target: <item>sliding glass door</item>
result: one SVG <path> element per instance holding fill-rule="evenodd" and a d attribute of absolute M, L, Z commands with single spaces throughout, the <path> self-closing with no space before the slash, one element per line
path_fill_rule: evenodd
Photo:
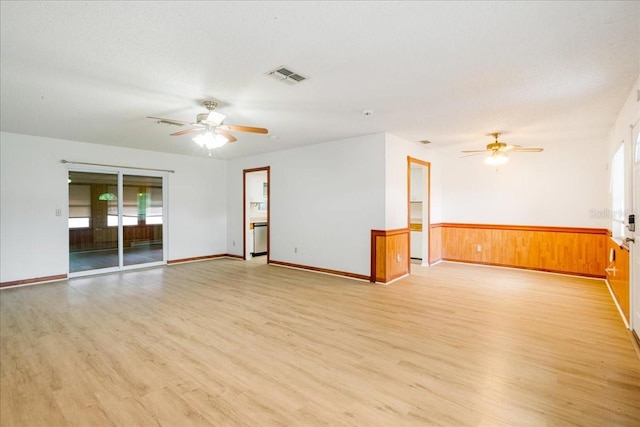
<path fill-rule="evenodd" d="M 75 171 L 69 171 L 68 181 L 69 189 L 69 274 L 78 274 L 117 270 L 138 265 L 164 262 L 164 217 L 163 176 L 128 175 L 121 172 L 115 173 Z"/>
<path fill-rule="evenodd" d="M 69 273 L 119 267 L 118 245 L 119 241 L 117 224 L 110 224 L 109 210 L 113 213 L 113 202 L 116 201 L 115 212 L 117 219 L 117 190 L 118 174 L 78 172 L 70 171 L 68 176 L 69 192 L 69 217 L 68 221 L 69 235 Z"/>
<path fill-rule="evenodd" d="M 122 211 L 123 233 L 123 262 L 124 266 L 163 261 L 163 190 L 161 177 L 123 175 L 123 204 Z"/>

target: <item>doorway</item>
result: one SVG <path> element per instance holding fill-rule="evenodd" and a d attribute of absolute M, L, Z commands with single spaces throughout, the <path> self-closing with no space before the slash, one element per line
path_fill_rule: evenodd
<path fill-rule="evenodd" d="M 410 230 L 410 256 L 412 264 L 418 264 L 422 266 L 430 266 L 430 163 L 411 157 L 407 157 L 408 201 L 408 227 Z"/>
<path fill-rule="evenodd" d="M 265 259 L 268 264 L 270 260 L 270 217 L 270 166 L 259 168 L 249 169 L 243 170 L 243 257 L 246 260 L 257 259 Z"/>
<path fill-rule="evenodd" d="M 165 229 L 164 180 L 162 176 L 135 175 L 119 172 L 70 170 L 68 176 L 69 213 L 68 222 L 69 246 L 69 276 L 75 276 L 107 272 L 142 266 L 165 264 Z"/>

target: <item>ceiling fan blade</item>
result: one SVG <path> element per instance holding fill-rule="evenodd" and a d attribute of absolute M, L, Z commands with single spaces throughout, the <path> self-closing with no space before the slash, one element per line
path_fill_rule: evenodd
<path fill-rule="evenodd" d="M 158 123 L 163 123 L 170 124 L 178 126 L 182 126 L 188 124 L 191 125 L 195 124 L 190 122 L 177 120 L 157 117 L 148 116 L 146 117 L 158 121 Z"/>
<path fill-rule="evenodd" d="M 231 125 L 221 125 L 217 128 L 229 131 L 238 131 L 256 133 L 263 134 L 267 134 L 268 130 L 265 128 L 251 127 L 247 126 Z"/>
<path fill-rule="evenodd" d="M 498 149 L 501 151 L 512 151 L 517 149 L 521 147 L 522 146 L 516 145 L 507 145 Z"/>
<path fill-rule="evenodd" d="M 493 150 L 464 150 L 463 153 L 481 153 L 490 152 Z"/>
<path fill-rule="evenodd" d="M 477 155 L 485 153 L 488 150 L 482 150 L 484 151 L 473 152 L 475 153 L 464 155 L 465 156 L 460 156 L 460 158 L 470 157 L 473 156 L 477 156 Z"/>
<path fill-rule="evenodd" d="M 517 152 L 542 152 L 543 150 L 543 148 L 516 148 L 510 151 Z"/>
<path fill-rule="evenodd" d="M 203 127 L 195 127 L 197 128 L 193 128 L 187 129 L 170 134 L 172 136 L 178 136 L 201 130 L 205 128 Z"/>
<path fill-rule="evenodd" d="M 233 142 L 237 141 L 237 137 L 236 139 L 233 135 L 226 131 L 221 129 L 218 129 L 217 132 L 218 133 L 222 135 L 228 139 L 228 142 Z"/>

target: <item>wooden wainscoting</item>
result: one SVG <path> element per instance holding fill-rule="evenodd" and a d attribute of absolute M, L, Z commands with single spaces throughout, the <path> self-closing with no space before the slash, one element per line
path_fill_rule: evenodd
<path fill-rule="evenodd" d="M 69 249 L 72 251 L 78 251 L 100 249 L 117 248 L 118 234 L 118 227 L 107 227 L 100 230 L 90 228 L 74 229 L 69 229 Z M 124 226 L 123 229 L 124 247 L 129 247 L 136 244 L 136 242 L 162 242 L 163 238 L 162 233 L 162 225 L 157 225 L 146 225 Z M 96 241 L 96 232 L 102 232 L 101 241 Z"/>
<path fill-rule="evenodd" d="M 441 258 L 445 260 L 521 268 L 601 278 L 605 277 L 607 243 L 609 239 L 607 229 L 504 225 L 441 223 Z M 433 252 L 438 251 L 434 247 Z"/>
<path fill-rule="evenodd" d="M 387 283 L 398 278 L 409 274 L 410 268 L 410 250 L 409 246 L 410 228 L 404 228 L 403 229 L 387 230 L 371 230 L 371 282 Z"/>
<path fill-rule="evenodd" d="M 429 265 L 434 263 L 442 260 L 442 224 L 431 224 L 429 228 Z"/>
<path fill-rule="evenodd" d="M 627 321 L 630 321 L 630 267 L 629 265 L 630 261 L 629 250 L 625 247 L 620 245 L 609 237 L 608 241 L 607 256 L 608 266 L 607 264 L 606 278 L 617 302 Z M 614 250 L 614 260 L 610 261 L 610 254 Z"/>

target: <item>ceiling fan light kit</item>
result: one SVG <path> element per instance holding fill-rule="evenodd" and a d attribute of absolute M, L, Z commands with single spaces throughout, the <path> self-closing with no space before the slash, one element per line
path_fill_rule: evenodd
<path fill-rule="evenodd" d="M 484 159 L 484 163 L 494 166 L 503 165 L 507 163 L 509 159 L 505 153 L 498 152 L 494 152 L 488 156 Z"/>
<path fill-rule="evenodd" d="M 210 131 L 202 133 L 191 139 L 201 147 L 206 148 L 210 150 L 221 147 L 230 141 L 222 135 L 214 133 Z"/>

